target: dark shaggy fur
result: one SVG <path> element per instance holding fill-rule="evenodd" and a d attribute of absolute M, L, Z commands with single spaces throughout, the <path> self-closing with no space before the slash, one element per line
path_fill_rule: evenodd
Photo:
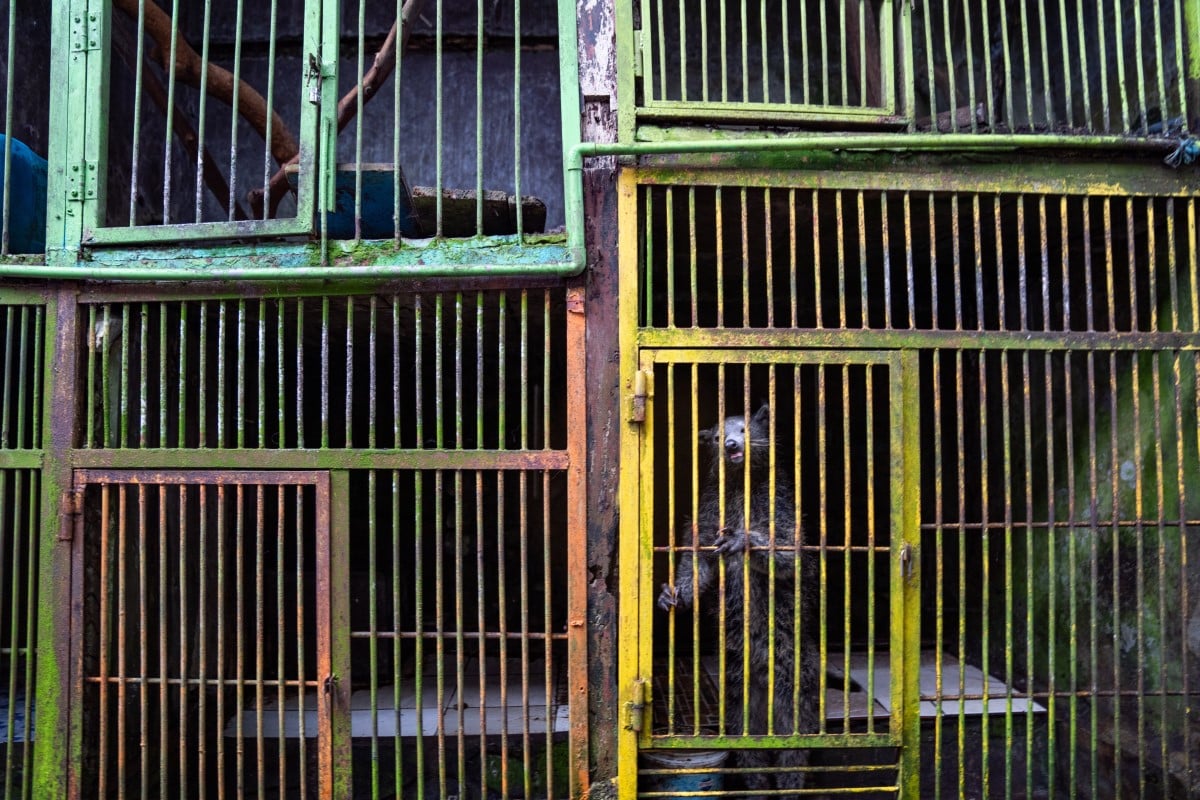
<path fill-rule="evenodd" d="M 725 561 L 726 709 L 727 730 L 734 736 L 743 732 L 743 645 L 748 646 L 750 673 L 745 695 L 749 734 L 767 734 L 768 686 L 770 551 L 771 516 L 768 407 L 762 406 L 748 421 L 742 416 L 726 417 L 723 434 L 716 427 L 701 432 L 700 441 L 711 450 L 710 468 L 699 489 L 697 525 L 699 545 L 716 549 L 702 552 L 696 560 L 689 551 L 679 556 L 674 587 L 664 584 L 657 603 L 663 609 L 691 606 L 696 594 L 717 597 L 720 559 Z M 798 732 L 817 731 L 819 658 L 814 647 L 795 629 L 795 550 L 775 550 L 774 649 L 774 734 L 791 734 L 794 716 Z M 793 485 L 781 469 L 775 472 L 774 524 L 776 548 L 792 548 L 797 530 Z M 803 766 L 809 759 L 805 750 L 758 751 L 738 750 L 735 765 L 746 768 Z M 803 788 L 804 773 L 767 774 L 752 771 L 741 778 L 748 790 Z M 801 604 L 804 620 L 812 620 L 813 559 L 802 559 Z M 795 685 L 795 641 L 801 635 L 799 713 L 793 714 L 793 689 Z M 719 461 L 725 459 L 725 519 L 722 527 Z M 746 517 L 745 474 L 746 455 L 750 455 L 749 521 Z M 748 641 L 744 641 L 743 592 L 749 592 Z M 750 570 L 746 581 L 743 564 L 748 557 Z M 690 529 L 679 544 L 691 543 Z M 716 614 L 709 604 L 707 614 Z"/>

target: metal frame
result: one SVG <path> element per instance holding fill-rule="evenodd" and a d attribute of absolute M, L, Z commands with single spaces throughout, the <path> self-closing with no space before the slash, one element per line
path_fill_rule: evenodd
<path fill-rule="evenodd" d="M 45 303 L 46 342 L 44 385 L 40 391 L 44 417 L 45 450 L 11 455 L 42 470 L 41 505 L 58 513 L 43 514 L 40 547 L 37 685 L 38 724 L 43 740 L 57 745 L 34 748 L 34 795 L 80 797 L 83 777 L 76 768 L 82 752 L 82 716 L 77 697 L 80 582 L 77 527 L 81 519 L 75 511 L 72 487 L 78 481 L 95 479 L 105 481 L 164 476 L 181 481 L 203 469 L 205 477 L 229 481 L 271 462 L 270 481 L 288 474 L 329 476 L 330 547 L 329 556 L 330 673 L 337 676 L 351 675 L 349 601 L 349 554 L 349 482 L 354 471 L 507 471 L 541 470 L 559 473 L 567 491 L 564 513 L 569 557 L 562 584 L 569 615 L 563 639 L 569 705 L 570 795 L 585 794 L 588 784 L 588 708 L 585 541 L 586 451 L 583 420 L 587 401 L 584 341 L 586 318 L 582 289 L 547 280 L 543 286 L 561 288 L 565 298 L 567 439 L 565 449 L 459 450 L 448 440 L 444 446 L 413 449 L 350 448 L 346 449 L 174 448 L 90 448 L 84 438 L 81 370 L 88 357 L 79 337 L 89 323 L 85 305 L 98 302 L 122 303 L 204 297 L 245 298 L 247 294 L 276 297 L 279 289 L 270 286 L 224 285 L 120 287 L 60 285 L 9 294 L 10 298 Z M 325 785 L 334 797 L 349 793 L 350 741 L 349 680 L 335 680 L 329 732 L 333 768 Z M 463 282 L 393 284 L 392 290 L 463 291 Z M 481 289 L 506 286 L 517 291 L 531 282 L 500 278 L 478 283 Z M 380 283 L 343 287 L 346 293 L 382 290 Z M 317 296 L 329 293 L 317 285 L 293 290 L 299 295 Z"/>

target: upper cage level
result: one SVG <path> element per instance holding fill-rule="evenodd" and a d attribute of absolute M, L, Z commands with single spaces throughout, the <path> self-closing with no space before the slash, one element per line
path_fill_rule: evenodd
<path fill-rule="evenodd" d="M 1143 0 L 1060 1 L 951 0 L 915 3 L 910 0 L 767 0 L 642 0 L 622 5 L 626 22 L 619 30 L 627 39 L 622 69 L 639 138 L 657 138 L 652 126 L 708 124 L 900 129 L 912 133 L 1111 135 L 1147 138 L 1182 135 L 1194 128 L 1197 76 L 1187 27 L 1197 19 L 1190 3 Z"/>

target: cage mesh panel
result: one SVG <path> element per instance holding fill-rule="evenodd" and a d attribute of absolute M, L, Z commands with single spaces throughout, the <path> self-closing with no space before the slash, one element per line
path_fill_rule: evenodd
<path fill-rule="evenodd" d="M 31 797 L 34 730 L 34 642 L 37 620 L 38 533 L 40 529 L 40 470 L 0 469 L 0 702 L 0 742 L 2 753 L 0 784 L 5 798 Z"/>
<path fill-rule="evenodd" d="M 1190 126 L 1185 85 L 1184 44 L 1187 40 L 1181 3 L 1138 0 L 1102 0 L 1095 2 L 1032 0 L 1017 5 L 1001 0 L 953 0 L 920 4 L 913 10 L 914 95 L 918 128 L 958 132 L 1172 135 Z"/>
<path fill-rule="evenodd" d="M 921 350 L 919 369 L 922 591 L 920 796 L 1191 796 L 1200 786 L 1200 752 L 1194 719 L 1200 675 L 1195 633 L 1200 589 L 1195 576 L 1197 510 L 1188 490 L 1199 467 L 1197 356 L 1199 346 L 1195 203 L 1187 197 L 790 188 L 784 178 L 776 188 L 661 185 L 640 187 L 639 322 L 647 342 L 718 342 L 725 346 L 896 346 Z"/>
<path fill-rule="evenodd" d="M 567 561 L 565 473 L 542 471 L 433 471 L 358 472 L 351 483 L 355 506 L 364 509 L 352 520 L 351 571 L 351 659 L 355 666 L 354 781 L 356 796 L 464 796 L 568 797 L 566 654 L 567 587 L 562 565 Z"/>
<path fill-rule="evenodd" d="M 9 2 L 0 7 L 0 86 L 3 118 L 0 122 L 0 131 L 4 136 L 0 151 L 4 178 L 0 203 L 0 257 L 18 254 L 42 254 L 45 248 L 46 206 L 46 161 L 49 133 L 48 108 L 51 41 L 50 34 L 51 11 L 48 4 L 25 5 Z"/>
<path fill-rule="evenodd" d="M 637 7 L 639 114 L 692 124 L 713 118 L 735 120 L 755 112 L 771 114 L 774 121 L 839 118 L 857 124 L 895 124 L 911 112 L 910 130 L 989 134 L 1111 134 L 1169 138 L 1189 129 L 1190 119 L 1186 90 L 1185 14 L 1182 3 L 1139 0 L 1029 0 L 1018 5 L 1002 0 L 955 0 L 910 4 L 873 0 L 786 0 L 776 3 L 727 2 L 723 0 L 644 0 Z"/>
<path fill-rule="evenodd" d="M 45 324 L 45 312 L 43 306 L 0 306 L 0 334 L 3 338 L 3 351 L 0 358 L 0 450 L 22 450 L 35 449 L 41 446 L 41 409 Z"/>
<path fill-rule="evenodd" d="M 82 366 L 87 393 L 83 445 L 95 448 L 354 448 L 518 450 L 566 447 L 566 420 L 558 398 L 550 405 L 550 386 L 565 382 L 565 319 L 563 290 L 513 290 L 358 297 L 270 298 L 95 304 L 86 306 Z"/>
<path fill-rule="evenodd" d="M 892 27 L 891 3 L 872 0 L 842 3 L 831 0 L 786 0 L 782 3 L 754 5 L 723 0 L 645 0 L 641 5 L 644 51 L 642 92 L 646 106 L 661 102 L 694 104 L 698 112 L 709 104 L 745 104 L 750 107 L 814 106 L 832 109 L 878 107 L 885 101 L 881 94 L 880 26 Z"/>
<path fill-rule="evenodd" d="M 654 472 L 655 586 L 674 586 L 674 611 L 655 611 L 653 739 L 690 741 L 694 747 L 739 747 L 720 772 L 727 790 L 844 788 L 896 790 L 895 749 L 879 746 L 848 754 L 856 736 L 890 734 L 890 688 L 876 677 L 891 655 L 889 615 L 892 417 L 888 368 L 859 364 L 739 363 L 734 355 L 728 363 L 672 363 L 656 365 L 654 383 L 661 400 L 654 407 Z M 719 555 L 719 547 L 745 530 L 748 554 Z M 746 441 L 744 459 L 721 457 L 730 450 L 730 436 Z M 763 788 L 745 776 L 750 771 L 778 782 Z M 837 735 L 833 743 L 804 737 L 816 734 Z"/>
<path fill-rule="evenodd" d="M 327 512 L 316 486 L 272 482 L 259 477 L 162 481 L 148 475 L 132 479 L 99 480 L 85 489 L 82 664 L 85 797 L 317 797 L 321 659 L 328 656 L 328 621 L 320 621 L 321 551 L 329 547 L 318 518 Z"/>
<path fill-rule="evenodd" d="M 1100 197 L 974 192 L 943 193 L 728 186 L 641 187 L 641 324 L 646 328 L 891 329 L 1033 332 L 1197 332 L 1196 205 L 1192 199 L 1165 197 Z"/>
<path fill-rule="evenodd" d="M 305 13 L 280 13 L 279 2 L 247 3 L 242 0 L 213 0 L 197 8 L 180 8 L 178 4 L 113 0 L 111 18 L 109 93 L 102 106 L 110 116 L 107 138 L 106 208 L 99 210 L 102 227 L 142 227 L 184 223 L 238 222 L 296 216 L 295 204 L 290 195 L 276 209 L 260 201 L 265 187 L 287 160 L 299 153 L 301 127 L 300 79 L 309 67 L 300 53 L 275 46 L 279 38 L 301 42 Z M 292 163 L 291 187 L 310 176 L 300 175 Z"/>
<path fill-rule="evenodd" d="M 0 310 L 0 434 L 0 793 L 11 799 L 31 796 L 34 731 L 35 659 L 34 639 L 37 627 L 37 585 L 42 478 L 40 469 L 30 467 L 41 462 L 45 309 L 42 305 L 1 305 Z"/>
<path fill-rule="evenodd" d="M 1194 533 L 1199 509 L 1187 494 L 1199 462 L 1195 352 L 1147 350 L 1133 353 L 1091 348 L 1068 352 L 935 351 L 923 361 L 927 428 L 934 436 L 926 468 L 923 543 L 938 572 L 934 602 L 924 608 L 938 667 L 935 685 L 922 687 L 923 701 L 935 704 L 936 786 L 949 797 L 961 786 L 980 785 L 990 792 L 1048 792 L 1052 796 L 1185 796 L 1196 787 L 1200 745 L 1191 718 L 1200 688 L 1200 661 L 1190 639 L 1198 588 L 1186 565 L 1200 555 Z M 1004 682 L 967 688 L 958 664 L 973 664 Z M 1005 759 L 1003 731 L 1010 724 L 1018 734 L 1009 761 Z M 964 696 L 993 710 L 983 716 L 958 700 Z"/>

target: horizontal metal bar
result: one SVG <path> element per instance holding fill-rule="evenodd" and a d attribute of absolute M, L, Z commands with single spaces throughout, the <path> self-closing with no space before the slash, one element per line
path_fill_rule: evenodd
<path fill-rule="evenodd" d="M 1193 197 L 1200 192 L 1200 174 L 1193 170 L 1179 173 L 1158 169 L 1149 170 L 1141 163 L 1106 164 L 1055 162 L 1051 167 L 1041 162 L 1037 168 L 1027 162 L 972 164 L 953 169 L 944 163 L 889 163 L 874 169 L 864 166 L 847 169 L 814 169 L 799 163 L 795 170 L 783 171 L 776 165 L 767 169 L 738 164 L 689 167 L 674 164 L 659 166 L 638 175 L 638 184 L 647 186 L 746 187 L 762 189 L 845 190 L 868 192 L 891 191 L 917 193 L 1023 194 L 1080 197 Z"/>
<path fill-rule="evenodd" d="M 739 330 L 695 328 L 669 330 L 643 329 L 638 331 L 636 343 L 639 348 L 731 348 L 764 347 L 780 349 L 906 349 L 1054 351 L 1120 351 L 1169 350 L 1192 351 L 1200 349 L 1200 334 L 1140 332 L 1059 332 L 892 330 L 867 328 L 853 329 L 743 329 Z"/>
<path fill-rule="evenodd" d="M 0 470 L 15 469 L 41 469 L 44 465 L 44 453 L 40 450 L 0 450 Z"/>
<path fill-rule="evenodd" d="M 569 635 L 565 632 L 545 633 L 529 631 L 504 633 L 495 631 L 460 631 L 448 628 L 440 632 L 422 632 L 408 631 L 394 632 L 383 630 L 355 630 L 350 632 L 350 638 L 390 640 L 396 639 L 405 640 L 433 640 L 453 638 L 474 641 L 521 641 L 525 640 L 550 641 L 566 641 Z"/>
<path fill-rule="evenodd" d="M 742 749 L 757 750 L 767 747 L 818 749 L 835 748 L 896 747 L 899 743 L 898 738 L 885 734 L 805 734 L 793 736 L 770 736 L 758 735 L 736 736 L 682 736 L 678 735 L 664 736 L 651 735 L 652 747 L 664 749 L 723 749 L 738 750 Z"/>
<path fill-rule="evenodd" d="M 78 449 L 70 452 L 69 461 L 78 468 L 94 470 L 146 470 L 150 469 L 189 470 L 202 463 L 207 470 L 234 469 L 260 469 L 267 460 L 277 470 L 381 469 L 386 470 L 477 470 L 487 471 L 564 470 L 570 466 L 570 456 L 566 450 L 386 450 L 258 449 L 254 448 L 208 449 Z"/>
<path fill-rule="evenodd" d="M 77 484 L 202 485 L 208 486 L 223 485 L 321 485 L 324 480 L 322 476 L 303 471 L 287 472 L 283 471 L 243 470 L 233 472 L 212 465 L 206 461 L 209 468 L 162 471 L 154 467 L 125 469 L 100 469 L 84 468 L 76 470 L 75 476 Z"/>

